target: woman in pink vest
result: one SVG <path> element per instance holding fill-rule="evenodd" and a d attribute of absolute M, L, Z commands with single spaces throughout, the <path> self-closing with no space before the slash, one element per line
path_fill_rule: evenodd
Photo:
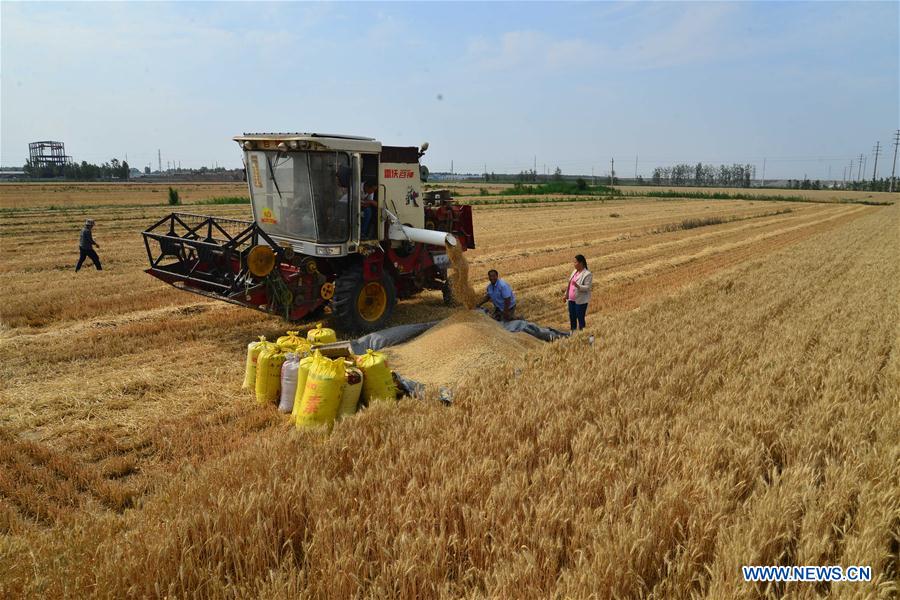
<path fill-rule="evenodd" d="M 588 269 L 585 257 L 580 254 L 575 256 L 575 268 L 569 278 L 567 292 L 565 298 L 567 302 L 570 321 L 570 326 L 572 331 L 585 328 L 585 317 L 591 296 L 592 274 Z"/>

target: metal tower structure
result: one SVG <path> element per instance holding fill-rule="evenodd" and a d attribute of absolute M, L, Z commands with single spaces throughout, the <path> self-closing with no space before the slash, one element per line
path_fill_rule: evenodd
<path fill-rule="evenodd" d="M 29 153 L 30 163 L 35 167 L 39 168 L 49 166 L 62 166 L 72 162 L 72 157 L 65 154 L 64 142 L 56 141 L 36 141 L 29 144 Z"/>

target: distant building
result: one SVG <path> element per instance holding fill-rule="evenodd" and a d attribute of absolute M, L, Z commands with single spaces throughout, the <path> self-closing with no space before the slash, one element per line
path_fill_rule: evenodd
<path fill-rule="evenodd" d="M 65 154 L 64 142 L 54 141 L 37 141 L 29 144 L 29 161 L 32 166 L 36 168 L 40 168 L 54 166 L 63 166 L 72 163 L 72 157 Z"/>
<path fill-rule="evenodd" d="M 473 174 L 465 174 L 441 172 L 431 172 L 429 175 L 429 179 L 433 181 L 459 181 L 475 177 L 481 177 L 481 175 Z"/>

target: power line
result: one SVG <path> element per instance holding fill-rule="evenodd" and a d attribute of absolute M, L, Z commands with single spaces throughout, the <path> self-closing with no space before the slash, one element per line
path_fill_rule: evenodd
<path fill-rule="evenodd" d="M 894 153 L 892 171 L 891 176 L 890 191 L 893 192 L 895 185 L 895 174 L 897 155 L 898 145 L 900 145 L 900 130 L 896 130 L 894 138 L 895 138 L 894 144 Z"/>
<path fill-rule="evenodd" d="M 877 141 L 874 150 L 874 160 L 873 173 L 872 182 L 874 185 L 876 178 L 878 158 L 880 153 L 880 141 Z"/>

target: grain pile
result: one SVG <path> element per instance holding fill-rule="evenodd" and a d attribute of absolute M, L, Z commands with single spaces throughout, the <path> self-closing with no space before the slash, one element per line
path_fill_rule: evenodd
<path fill-rule="evenodd" d="M 540 346 L 544 343 L 525 333 L 511 333 L 480 311 L 459 311 L 412 341 L 384 350 L 389 357 L 391 367 L 404 375 L 427 385 L 441 385 L 456 384 L 471 376 L 472 372 L 486 370 L 502 364 L 516 364 L 528 350 Z"/>
<path fill-rule="evenodd" d="M 469 267 L 468 262 L 461 248 L 457 245 L 448 245 L 446 246 L 448 255 L 451 261 L 451 275 L 450 280 L 453 296 L 461 304 L 466 308 L 471 309 L 475 307 L 481 298 L 472 287 L 469 281 Z"/>

